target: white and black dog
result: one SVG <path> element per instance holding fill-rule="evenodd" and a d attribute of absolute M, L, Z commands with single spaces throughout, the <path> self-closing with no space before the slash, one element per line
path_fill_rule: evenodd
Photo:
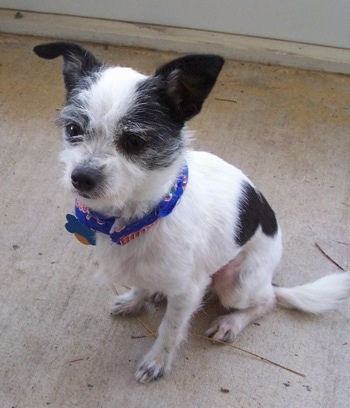
<path fill-rule="evenodd" d="M 290 288 L 272 286 L 273 273 L 282 255 L 281 232 L 274 213 L 264 197 L 240 170 L 209 153 L 193 151 L 189 147 L 191 134 L 184 124 L 200 112 L 203 103 L 213 87 L 224 62 L 219 55 L 190 55 L 176 59 L 158 68 L 153 76 L 146 76 L 130 68 L 105 66 L 80 45 L 67 41 L 35 46 L 34 52 L 45 60 L 63 56 L 63 72 L 67 95 L 66 104 L 57 118 L 64 133 L 64 148 L 60 157 L 65 165 L 64 183 L 76 196 L 75 217 L 69 220 L 67 229 L 80 235 L 80 239 L 95 244 L 99 263 L 106 274 L 119 284 L 133 287 L 129 292 L 116 298 L 112 310 L 115 315 L 136 314 L 143 308 L 146 298 L 158 292 L 167 298 L 167 308 L 154 344 L 138 365 L 135 378 L 142 383 L 156 380 L 169 372 L 177 350 L 186 334 L 190 318 L 199 307 L 205 293 L 211 289 L 229 312 L 216 319 L 206 333 L 212 339 L 230 342 L 250 323 L 273 309 L 276 304 L 310 313 L 322 313 L 332 309 L 350 292 L 350 272 L 333 274 L 306 285 Z"/>

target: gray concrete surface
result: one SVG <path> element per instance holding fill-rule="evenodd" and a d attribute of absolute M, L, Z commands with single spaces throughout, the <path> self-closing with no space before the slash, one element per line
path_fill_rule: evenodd
<path fill-rule="evenodd" d="M 91 249 L 81 245 L 64 231 L 65 214 L 72 209 L 73 201 L 60 186 L 61 169 L 58 159 L 61 143 L 60 132 L 54 125 L 55 116 L 64 99 L 60 61 L 43 61 L 32 55 L 32 47 L 44 39 L 0 35 L 0 178 L 1 182 L 0 359 L 0 404 L 2 408 L 81 407 L 87 408 L 144 407 L 298 407 L 309 408 L 348 407 L 350 403 L 350 301 L 344 302 L 339 310 L 322 317 L 307 316 L 279 309 L 250 326 L 237 338 L 236 345 L 305 375 L 304 377 L 231 347 L 214 344 L 194 334 L 203 334 L 218 310 L 218 305 L 208 305 L 194 317 L 190 335 L 179 354 L 170 377 L 146 386 L 137 385 L 132 377 L 136 362 L 154 341 L 142 323 L 156 330 L 165 308 L 150 306 L 139 318 L 110 318 L 108 307 L 114 293 L 112 286 L 94 279 L 95 265 Z M 344 268 L 350 268 L 350 77 L 302 71 L 228 61 L 220 78 L 201 115 L 189 125 L 198 130 L 195 147 L 216 153 L 244 170 L 264 193 L 278 214 L 284 233 L 285 254 L 275 280 L 280 285 L 299 284 L 339 269 L 314 246 L 316 242 Z M 90 45 L 91 49 L 106 62 L 131 66 L 149 73 L 174 55 L 141 50 Z"/>

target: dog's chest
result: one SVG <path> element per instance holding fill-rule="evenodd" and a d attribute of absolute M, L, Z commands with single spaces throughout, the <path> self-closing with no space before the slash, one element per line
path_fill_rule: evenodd
<path fill-rule="evenodd" d="M 135 240 L 123 246 L 117 245 L 110 240 L 108 236 L 99 236 L 97 241 L 96 252 L 99 263 L 103 273 L 117 285 L 135 286 L 154 291 L 160 291 L 164 293 L 168 293 L 171 287 L 176 287 L 178 288 L 184 285 L 187 278 L 185 271 L 186 269 L 183 264 L 183 260 L 176 260 L 180 255 L 175 253 L 170 254 L 165 245 L 159 244 L 160 240 L 151 239 L 158 234 L 154 231 L 148 231 L 147 235 L 136 238 Z"/>

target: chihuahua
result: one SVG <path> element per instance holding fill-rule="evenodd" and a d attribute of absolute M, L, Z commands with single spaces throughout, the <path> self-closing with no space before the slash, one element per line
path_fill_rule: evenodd
<path fill-rule="evenodd" d="M 212 154 L 190 150 L 191 134 L 185 123 L 199 113 L 205 100 L 211 91 L 225 61 L 220 56 L 203 54 L 180 57 L 158 68 L 152 76 L 146 76 L 130 68 L 106 66 L 80 45 L 70 42 L 55 42 L 36 46 L 33 51 L 45 60 L 63 56 L 63 74 L 66 90 L 66 103 L 58 116 L 58 125 L 63 128 L 64 144 L 61 159 L 65 166 L 64 184 L 75 196 L 75 215 L 67 216 L 67 229 L 77 235 L 82 242 L 96 245 L 96 255 L 103 272 L 112 280 L 132 288 L 127 293 L 116 297 L 111 311 L 113 315 L 134 315 L 141 311 L 149 297 L 161 294 L 167 299 L 167 307 L 154 344 L 137 366 L 136 378 L 141 384 L 156 380 L 169 372 L 178 348 L 185 338 L 191 317 L 200 306 L 205 294 L 209 291 L 215 294 L 228 313 L 213 321 L 206 333 L 212 340 L 231 342 L 249 324 L 272 310 L 276 304 L 310 313 L 319 314 L 335 308 L 350 292 L 350 272 L 332 274 L 308 284 L 291 288 L 278 287 L 272 284 L 273 273 L 282 255 L 281 231 L 274 212 L 262 194 L 240 170 Z"/>

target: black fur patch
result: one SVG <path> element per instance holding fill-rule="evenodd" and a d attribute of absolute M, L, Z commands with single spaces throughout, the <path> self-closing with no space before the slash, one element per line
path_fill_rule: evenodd
<path fill-rule="evenodd" d="M 247 182 L 244 182 L 242 186 L 242 195 L 239 204 L 239 218 L 238 225 L 239 229 L 235 239 L 238 245 L 243 246 L 254 234 L 259 226 L 261 226 L 263 232 L 268 236 L 273 237 L 276 233 L 278 228 L 275 214 L 262 194 Z"/>
<path fill-rule="evenodd" d="M 164 85 L 158 78 L 151 77 L 139 83 L 136 92 L 136 98 L 135 102 L 117 125 L 116 134 L 116 146 L 121 151 L 131 160 L 141 163 L 145 168 L 150 169 L 169 166 L 181 153 L 184 146 L 184 142 L 181 134 L 184 126 L 184 123 L 176 112 L 174 105 L 166 93 Z M 136 142 L 139 137 L 140 143 Z"/>
<path fill-rule="evenodd" d="M 183 120 L 186 121 L 196 115 L 200 112 L 204 101 L 211 91 L 216 81 L 217 77 L 220 72 L 224 62 L 223 58 L 217 55 L 203 54 L 189 55 L 175 59 L 157 69 L 155 76 L 166 83 L 166 91 L 169 97 L 171 98 Z"/>
<path fill-rule="evenodd" d="M 49 59 L 54 59 L 62 55 L 64 61 L 63 66 L 63 74 L 67 92 L 67 99 L 70 94 L 76 87 L 82 78 L 89 77 L 103 68 L 103 64 L 95 58 L 93 54 L 78 44 L 64 41 L 63 41 L 37 45 L 33 50 L 36 54 L 42 58 Z"/>

